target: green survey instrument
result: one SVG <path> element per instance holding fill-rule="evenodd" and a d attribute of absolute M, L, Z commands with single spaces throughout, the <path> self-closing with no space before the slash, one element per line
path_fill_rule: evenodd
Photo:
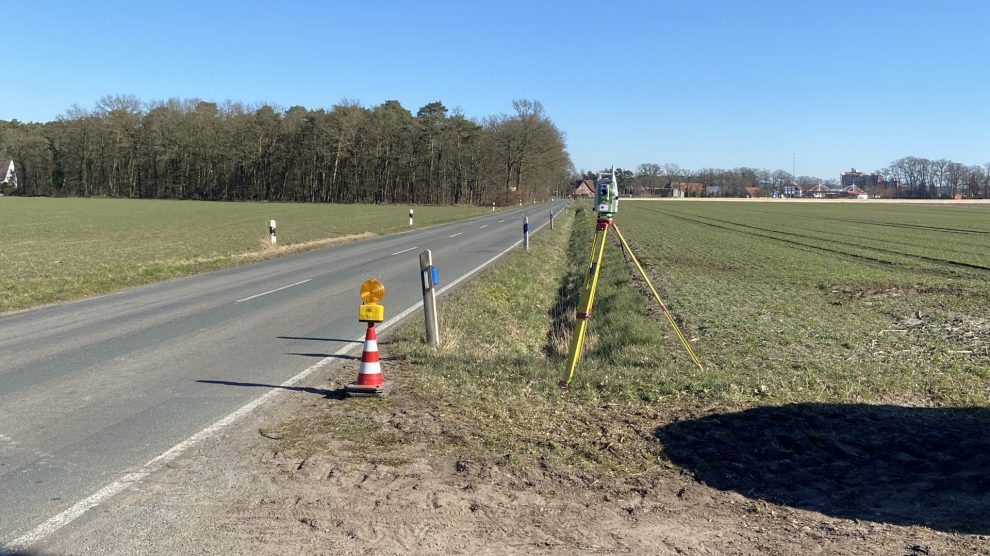
<path fill-rule="evenodd" d="M 609 230 L 614 230 L 624 250 L 635 265 L 682 345 L 697 368 L 703 371 L 703 366 L 647 275 L 612 219 L 618 208 L 618 188 L 614 168 L 610 173 L 601 173 L 596 181 L 595 200 L 595 210 L 598 214 L 595 234 L 588 267 L 585 273 L 576 315 L 575 329 L 572 335 L 567 364 L 567 376 L 561 387 L 566 389 L 572 381 L 583 347 L 588 323 L 592 310 L 599 279 L 606 238 Z"/>
<path fill-rule="evenodd" d="M 610 218 L 618 211 L 618 198 L 619 200 L 618 186 L 613 167 L 609 173 L 600 173 L 596 179 L 595 202 L 595 210 L 599 215 L 600 218 Z"/>

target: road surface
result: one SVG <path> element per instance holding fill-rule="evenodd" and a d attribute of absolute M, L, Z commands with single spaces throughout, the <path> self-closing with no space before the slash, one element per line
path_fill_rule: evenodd
<path fill-rule="evenodd" d="M 0 316 L 0 546 L 27 538 L 38 540 L 47 534 L 40 526 L 58 515 L 63 525 L 67 514 L 106 486 L 123 481 L 155 458 L 271 390 L 257 385 L 278 385 L 329 357 L 350 357 L 339 353 L 364 332 L 356 317 L 359 284 L 370 274 L 379 275 L 386 287 L 386 320 L 421 302 L 418 254 L 431 248 L 442 286 L 490 261 L 521 240 L 523 216 L 528 215 L 532 231 L 547 223 L 550 209 L 559 214 L 565 201 L 512 209 L 464 221 L 397 234 L 126 290 L 108 295 Z"/>

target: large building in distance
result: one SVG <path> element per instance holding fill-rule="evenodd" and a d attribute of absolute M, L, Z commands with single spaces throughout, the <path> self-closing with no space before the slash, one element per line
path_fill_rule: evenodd
<path fill-rule="evenodd" d="M 884 182 L 884 178 L 881 174 L 877 172 L 870 174 L 857 171 L 854 167 L 848 172 L 843 172 L 840 176 L 840 183 L 842 187 L 855 186 L 864 189 L 868 187 L 876 187 Z"/>

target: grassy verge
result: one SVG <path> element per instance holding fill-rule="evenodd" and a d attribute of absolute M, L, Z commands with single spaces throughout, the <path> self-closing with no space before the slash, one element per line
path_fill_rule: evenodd
<path fill-rule="evenodd" d="M 658 339 L 659 323 L 650 316 L 644 296 L 634 288 L 618 248 L 608 248 L 595 315 L 587 339 L 588 352 L 567 395 L 559 389 L 577 299 L 575 292 L 581 280 L 593 232 L 594 215 L 584 206 L 559 217 L 555 231 L 545 229 L 534 237 L 529 252 L 516 251 L 465 286 L 445 296 L 439 305 L 442 341 L 438 350 L 429 349 L 422 341 L 422 327 L 417 318 L 393 332 L 381 346 L 384 355 L 398 359 L 385 365 L 386 376 L 398 383 L 396 394 L 389 398 L 329 408 L 319 419 L 289 422 L 276 433 L 283 439 L 280 449 L 303 455 L 322 449 L 330 438 L 347 442 L 358 456 L 378 460 L 406 443 L 425 442 L 438 452 L 469 458 L 489 453 L 520 464 L 541 460 L 599 474 L 630 474 L 657 462 L 657 450 L 650 426 L 660 415 L 650 402 L 678 389 L 657 377 L 690 363 L 686 356 L 668 353 Z"/>
<path fill-rule="evenodd" d="M 425 442 L 441 453 L 492 454 L 520 463 L 545 461 L 599 477 L 647 473 L 669 466 L 656 439 L 657 427 L 681 418 L 721 410 L 809 402 L 845 404 L 886 402 L 905 406 L 990 405 L 986 343 L 990 335 L 977 316 L 989 297 L 982 270 L 911 258 L 912 247 L 892 265 L 862 260 L 858 251 L 825 253 L 763 238 L 759 241 L 733 230 L 697 233 L 697 222 L 653 217 L 645 207 L 626 206 L 619 222 L 707 367 L 698 373 L 642 288 L 614 240 L 608 244 L 584 357 L 567 395 L 559 390 L 577 297 L 593 234 L 594 215 L 581 206 L 560 219 L 557 230 L 538 233 L 529 252 L 514 253 L 439 303 L 443 342 L 437 351 L 424 346 L 418 318 L 395 331 L 381 349 L 395 360 L 384 371 L 399 383 L 395 397 L 329 410 L 324 419 L 288 435 L 295 448 L 314 449 L 311 433 L 326 433 L 352 443 L 362 455 L 374 458 L 408 442 Z M 379 423 L 379 440 L 368 436 L 367 422 Z M 968 252 L 965 244 L 942 247 Z M 967 253 L 968 262 L 982 261 Z"/>
<path fill-rule="evenodd" d="M 305 249 L 324 247 L 337 242 L 407 230 L 409 206 L 387 205 L 331 205 L 106 199 L 63 199 L 0 197 L 0 313 L 112 291 L 117 289 L 230 266 Z M 475 207 L 415 207 L 416 227 L 452 221 L 484 213 L 487 209 Z M 266 229 L 270 218 L 278 222 L 278 248 L 271 248 Z"/>

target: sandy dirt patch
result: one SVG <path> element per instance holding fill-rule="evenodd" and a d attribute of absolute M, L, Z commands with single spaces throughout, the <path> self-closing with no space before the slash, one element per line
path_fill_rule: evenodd
<path fill-rule="evenodd" d="M 990 465 L 985 415 L 906 415 L 907 425 L 884 419 L 886 410 L 861 407 L 853 415 L 838 408 L 769 408 L 739 412 L 677 416 L 649 426 L 670 460 L 659 459 L 649 473 L 624 477 L 595 477 L 543 462 L 521 465 L 506 454 L 437 454 L 426 441 L 401 442 L 387 453 L 359 456 L 343 442 L 330 441 L 330 449 L 301 460 L 278 452 L 280 422 L 342 412 L 363 400 L 343 399 L 340 390 L 354 370 L 338 368 L 320 381 L 294 388 L 217 436 L 194 447 L 167 467 L 93 510 L 37 547 L 41 554 L 793 554 L 881 554 L 908 555 L 989 554 L 990 525 L 986 470 Z M 443 436 L 444 417 L 407 399 L 399 375 L 394 403 L 383 407 L 383 417 L 368 424 L 369 432 L 433 431 Z M 881 460 L 868 469 L 856 469 L 868 446 Z M 935 442 L 940 459 L 928 458 Z M 932 504 L 918 506 L 918 493 Z"/>

